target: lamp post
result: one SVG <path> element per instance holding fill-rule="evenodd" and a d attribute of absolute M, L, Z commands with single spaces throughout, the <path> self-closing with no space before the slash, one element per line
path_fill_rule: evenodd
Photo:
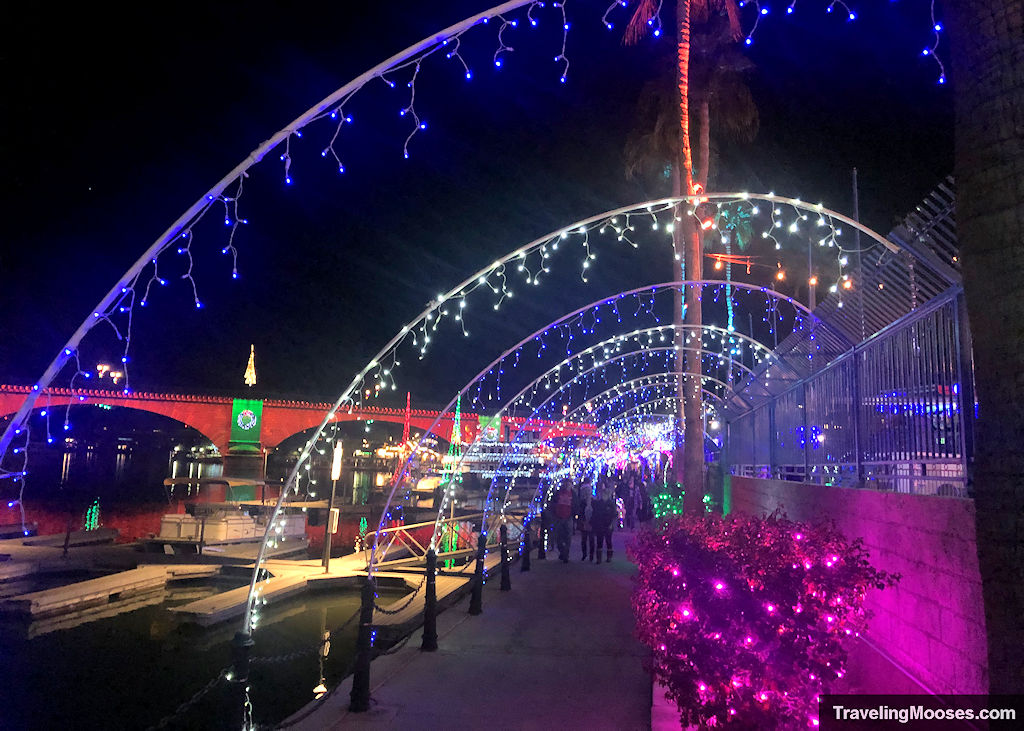
<path fill-rule="evenodd" d="M 328 573 L 331 555 L 331 529 L 333 505 L 337 482 L 340 477 L 343 453 L 343 443 L 339 440 L 334 444 L 333 458 L 331 472 L 331 488 L 330 497 L 327 504 L 324 532 L 324 541 L 323 564 L 326 573 Z"/>

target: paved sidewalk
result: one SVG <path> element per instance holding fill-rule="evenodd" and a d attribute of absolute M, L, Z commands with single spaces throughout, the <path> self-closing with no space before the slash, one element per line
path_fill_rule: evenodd
<path fill-rule="evenodd" d="M 468 616 L 468 596 L 438 616 L 439 651 L 420 652 L 421 632 L 417 631 L 402 650 L 374 661 L 371 667 L 371 709 L 363 714 L 348 713 L 350 677 L 309 716 L 292 728 L 305 730 L 338 729 L 441 729 L 481 727 L 492 729 L 651 729 L 652 683 L 642 664 L 648 652 L 633 636 L 634 622 L 629 600 L 634 570 L 623 549 L 633 534 L 619 531 L 613 535 L 615 556 L 611 563 L 580 562 L 579 535 L 575 536 L 571 561 L 564 565 L 551 550 L 546 561 L 533 560 L 531 572 L 522 573 L 518 562 L 511 567 L 512 591 L 501 592 L 497 571 L 484 588 L 482 615 Z"/>

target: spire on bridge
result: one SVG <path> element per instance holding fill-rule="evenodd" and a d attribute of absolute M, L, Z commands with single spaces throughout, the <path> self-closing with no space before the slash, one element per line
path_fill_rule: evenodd
<path fill-rule="evenodd" d="M 250 354 L 244 375 L 244 384 L 250 387 L 255 385 L 257 380 L 256 376 L 255 363 L 254 344 L 251 344 Z"/>

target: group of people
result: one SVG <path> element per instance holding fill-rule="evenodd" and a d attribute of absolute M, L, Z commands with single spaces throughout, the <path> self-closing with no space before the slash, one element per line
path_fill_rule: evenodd
<path fill-rule="evenodd" d="M 578 531 L 580 535 L 581 559 L 600 564 L 613 558 L 612 533 L 614 527 L 624 527 L 632 530 L 638 521 L 645 522 L 651 518 L 650 504 L 641 476 L 635 472 L 609 473 L 606 468 L 596 477 L 596 484 L 587 478 L 575 486 L 569 478 L 563 478 L 550 504 L 559 559 L 565 562 L 569 561 L 572 536 Z"/>

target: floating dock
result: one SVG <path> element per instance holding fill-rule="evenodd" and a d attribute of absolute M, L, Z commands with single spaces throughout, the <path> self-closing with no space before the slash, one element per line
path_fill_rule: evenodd
<path fill-rule="evenodd" d="M 270 604 L 310 589 L 314 590 L 335 587 L 358 587 L 362 577 L 366 577 L 365 558 L 361 553 L 331 560 L 331 571 L 326 573 L 318 560 L 301 561 L 271 560 L 263 564 L 272 577 L 259 583 L 261 601 Z M 416 596 L 404 606 L 409 597 L 402 597 L 384 608 L 385 612 L 375 611 L 373 621 L 374 626 L 389 627 L 395 631 L 417 623 L 422 617 L 425 599 L 422 587 L 423 569 L 403 571 L 379 571 L 374 576 L 379 580 L 401 583 L 410 590 L 418 590 Z M 182 619 L 206 627 L 240 617 L 245 613 L 249 587 L 244 586 L 168 610 Z M 441 575 L 436 578 L 436 593 L 438 602 L 458 594 L 470 585 L 473 565 L 469 563 L 464 574 Z M 492 551 L 486 557 L 485 570 L 489 572 L 500 564 L 500 552 Z M 391 607 L 403 607 L 393 615 L 389 612 Z"/>
<path fill-rule="evenodd" d="M 162 589 L 168 581 L 209 577 L 220 572 L 220 565 L 151 565 L 49 589 L 10 597 L 0 600 L 0 613 L 36 618 L 70 613 L 87 607 L 107 604 L 112 601 L 138 594 Z"/>

